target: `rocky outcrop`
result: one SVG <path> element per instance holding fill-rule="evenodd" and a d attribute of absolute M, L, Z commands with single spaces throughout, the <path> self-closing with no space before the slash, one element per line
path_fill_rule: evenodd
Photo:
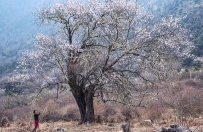
<path fill-rule="evenodd" d="M 66 132 L 66 129 L 64 128 L 57 128 L 57 132 Z"/>

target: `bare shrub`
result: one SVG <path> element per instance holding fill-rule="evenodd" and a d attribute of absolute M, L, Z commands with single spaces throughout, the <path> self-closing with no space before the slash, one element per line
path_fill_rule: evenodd
<path fill-rule="evenodd" d="M 199 88 L 203 88 L 203 85 L 202 81 L 194 80 L 195 79 L 191 79 L 189 80 L 185 80 L 184 83 L 187 87 Z"/>
<path fill-rule="evenodd" d="M 3 110 L 0 110 L 0 119 L 4 118 L 3 117 Z"/>
<path fill-rule="evenodd" d="M 74 100 L 73 96 L 67 95 L 63 95 L 65 96 L 60 96 L 60 97 L 57 101 L 56 103 L 60 106 L 58 107 L 64 107 L 68 105 L 69 104 L 76 104 L 75 100 Z"/>
<path fill-rule="evenodd" d="M 79 115 L 72 111 L 73 112 L 70 112 L 64 115 L 63 117 L 65 121 L 78 121 L 79 119 Z"/>
<path fill-rule="evenodd" d="M 191 74 L 191 79 L 199 79 L 203 80 L 202 72 L 198 71 L 192 71 Z"/>
<path fill-rule="evenodd" d="M 133 118 L 138 120 L 139 122 L 141 118 L 141 115 L 137 108 L 132 107 L 128 106 L 126 106 L 128 107 L 124 106 L 121 111 L 122 115 L 124 116 L 126 121 L 130 119 L 134 119 Z"/>
<path fill-rule="evenodd" d="M 61 108 L 55 101 L 50 99 L 50 101 L 49 99 L 46 103 L 47 105 L 46 112 L 48 113 L 52 113 L 54 111 L 59 109 L 60 108 Z"/>
<path fill-rule="evenodd" d="M 118 114 L 117 117 L 117 122 L 120 123 L 126 121 L 126 118 L 122 115 Z"/>
<path fill-rule="evenodd" d="M 18 119 L 23 120 L 25 120 L 23 121 L 28 120 L 30 119 L 30 115 L 29 112 L 30 114 L 32 110 L 30 106 L 22 106 L 20 107 L 16 107 L 12 109 L 13 113 L 13 121 L 16 121 L 17 119 L 20 120 Z"/>
<path fill-rule="evenodd" d="M 32 111 L 30 106 L 24 106 L 20 107 L 16 107 L 11 109 L 5 109 L 0 111 L 0 119 L 3 119 L 1 118 L 5 117 L 11 122 L 19 120 L 28 121 L 30 118 L 30 111 Z"/>
<path fill-rule="evenodd" d="M 77 106 L 75 105 L 70 105 L 72 106 L 67 106 L 68 108 L 66 113 L 63 117 L 64 120 L 67 121 L 78 121 L 80 117 Z"/>
<path fill-rule="evenodd" d="M 18 128 L 19 127 L 23 127 L 29 125 L 24 121 L 20 121 L 18 122 L 17 123 Z"/>
<path fill-rule="evenodd" d="M 96 117 L 96 122 L 100 123 L 103 122 L 110 122 L 108 123 L 119 122 L 117 123 L 124 122 L 126 118 L 126 117 L 122 115 L 122 110 L 120 110 L 124 107 L 123 106 L 118 104 L 116 105 L 109 103 L 105 104 L 101 103 L 95 103 L 94 106 L 95 110 L 95 114 L 97 118 Z"/>
<path fill-rule="evenodd" d="M 14 106 L 24 106 L 28 105 L 31 100 L 30 99 L 28 95 L 22 95 L 24 94 L 20 95 L 16 95 L 13 101 Z"/>
<path fill-rule="evenodd" d="M 133 121 L 139 121 L 141 119 L 141 115 L 138 109 L 134 107 L 119 105 L 121 104 L 110 104 L 112 103 L 105 104 L 99 103 L 95 103 L 94 105 L 95 111 L 95 115 L 97 115 L 96 122 L 97 122 L 99 116 L 99 122 L 105 121 L 103 122 L 109 122 L 111 123 L 116 122 L 118 123 L 125 122 L 130 119 L 136 119 Z"/>
<path fill-rule="evenodd" d="M 203 73 L 201 72 L 199 72 L 198 76 L 195 78 L 198 79 L 203 80 Z"/>
<path fill-rule="evenodd" d="M 166 111 L 164 107 L 162 106 L 160 106 L 162 105 L 158 103 L 155 103 L 151 104 L 151 105 L 147 110 L 148 115 L 148 119 L 149 119 L 153 122 L 151 123 L 155 122 L 161 118 L 162 116 Z"/>
<path fill-rule="evenodd" d="M 116 116 L 108 116 L 107 120 L 109 123 L 113 123 L 116 122 Z"/>
<path fill-rule="evenodd" d="M 105 104 L 99 102 L 95 103 L 94 102 L 94 107 L 95 117 L 99 118 L 98 117 L 98 115 L 101 121 L 102 122 L 104 118 L 105 108 L 106 108 Z"/>
<path fill-rule="evenodd" d="M 199 71 L 195 71 L 189 70 L 191 71 L 188 70 L 186 71 L 182 73 L 181 72 L 181 76 L 180 79 L 184 79 L 182 80 L 187 79 L 198 79 L 203 80 L 203 73 L 202 75 L 203 72 Z"/>
<path fill-rule="evenodd" d="M 60 120 L 63 119 L 63 115 L 59 114 L 58 112 L 54 111 L 55 112 L 51 112 L 44 115 L 43 120 L 43 121 L 47 122 L 50 121 L 54 121 L 55 122 Z"/>
<path fill-rule="evenodd" d="M 203 108 L 202 110 L 202 98 L 203 92 L 200 90 L 192 88 L 186 88 L 188 89 L 184 89 L 179 95 L 175 101 L 174 99 L 174 105 L 177 110 L 177 111 L 180 115 L 181 116 L 188 117 L 190 116 L 195 117 L 199 117 L 199 116 L 202 112 Z"/>
<path fill-rule="evenodd" d="M 102 123 L 101 116 L 99 114 L 96 119 L 96 123 Z"/>
<path fill-rule="evenodd" d="M 185 81 L 185 85 L 190 86 L 196 86 L 196 82 L 193 80 L 188 79 L 188 80 Z"/>
<path fill-rule="evenodd" d="M 133 108 L 134 118 L 136 118 L 139 122 L 141 120 L 142 116 L 139 111 L 139 110 L 135 108 L 134 110 Z"/>
<path fill-rule="evenodd" d="M 180 79 L 189 79 L 190 78 L 190 74 L 189 71 L 184 71 L 182 74 L 181 72 Z"/>
<path fill-rule="evenodd" d="M 4 109 L 3 116 L 6 117 L 9 121 L 13 121 L 13 110 L 11 109 L 6 109 L 5 111 Z"/>
<path fill-rule="evenodd" d="M 122 110 L 122 115 L 125 116 L 126 120 L 128 119 L 132 119 L 132 114 L 130 109 L 125 108 L 125 109 Z"/>
<path fill-rule="evenodd" d="M 102 121 L 111 123 L 116 122 L 118 123 L 125 122 L 130 119 L 133 119 L 134 122 L 137 122 L 141 120 L 141 115 L 138 109 L 134 107 L 121 105 L 119 104 L 115 104 L 117 105 L 113 104 L 109 103 L 110 104 L 98 104 L 94 105 L 96 106 L 95 108 L 97 115 L 99 115 L 100 120 Z M 102 111 L 104 112 L 101 112 Z"/>
<path fill-rule="evenodd" d="M 195 118 L 200 116 L 203 112 L 203 101 L 202 103 L 203 95 L 203 90 L 195 88 L 194 86 L 197 86 L 196 81 L 192 80 L 185 80 L 187 81 L 183 81 L 175 83 L 174 83 L 167 88 L 163 89 L 160 93 L 160 98 L 159 98 L 162 103 L 162 106 L 164 106 L 168 108 L 172 108 L 174 111 L 174 115 L 176 116 L 175 121 L 176 119 L 176 123 L 178 123 L 181 125 L 185 122 L 187 118 L 191 117 Z"/>
<path fill-rule="evenodd" d="M 10 126 L 10 122 L 9 122 L 8 118 L 4 117 L 4 119 L 3 117 L 0 123 L 0 127 L 9 127 Z"/>
<path fill-rule="evenodd" d="M 113 108 L 109 106 L 110 107 L 107 107 L 104 114 L 105 118 L 109 118 L 107 117 L 112 116 L 116 114 L 115 108 Z"/>
<path fill-rule="evenodd" d="M 53 100 L 50 99 L 46 101 L 42 101 L 38 102 L 38 106 L 39 105 L 44 107 L 39 108 L 44 110 L 43 111 L 41 115 L 42 122 L 43 121 L 57 121 L 61 119 L 62 115 L 57 112 L 59 109 L 60 108 L 57 103 Z"/>
<path fill-rule="evenodd" d="M 188 127 L 195 126 L 199 126 L 203 125 L 203 119 L 201 118 L 188 118 L 186 121 L 185 125 Z"/>

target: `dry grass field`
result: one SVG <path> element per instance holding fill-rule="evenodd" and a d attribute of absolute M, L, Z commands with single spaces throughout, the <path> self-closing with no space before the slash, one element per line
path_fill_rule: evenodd
<path fill-rule="evenodd" d="M 59 122 L 40 123 L 40 128 L 36 131 L 39 132 L 57 132 L 58 127 L 59 128 L 62 128 L 66 130 L 66 132 L 123 132 L 121 128 L 122 123 L 108 123 L 96 124 L 98 123 L 78 125 L 78 122 L 73 121 L 67 122 L 61 121 L 57 121 Z M 33 125 L 30 123 L 18 123 L 20 122 L 11 124 L 11 126 L 7 128 L 0 128 L 0 132 L 31 132 L 32 130 Z M 150 126 L 141 126 L 140 123 L 135 123 L 137 124 L 131 124 L 131 132 L 160 132 L 162 127 L 169 127 L 166 125 L 153 124 Z M 190 128 L 193 132 L 203 132 L 203 126 L 194 126 Z"/>
<path fill-rule="evenodd" d="M 50 94 L 45 93 L 43 98 L 31 104 L 27 105 L 9 108 L 5 109 L 0 109 L 0 122 L 5 116 L 8 120 L 11 126 L 5 127 L 0 127 L 0 132 L 31 132 L 33 128 L 33 110 L 36 109 L 41 112 L 40 119 L 40 127 L 36 132 L 57 132 L 57 129 L 64 128 L 68 132 L 122 132 L 121 126 L 125 124 L 127 118 L 131 120 L 131 132 L 160 132 L 162 128 L 169 128 L 171 124 L 175 124 L 184 126 L 188 128 L 194 132 L 203 132 L 203 93 L 202 88 L 203 84 L 202 82 L 203 78 L 199 76 L 195 75 L 194 78 L 196 79 L 187 79 L 171 83 L 163 83 L 159 84 L 159 95 L 158 100 L 151 100 L 150 105 L 144 108 L 125 106 L 119 104 L 111 103 L 106 103 L 98 102 L 96 99 L 94 103 L 95 117 L 97 122 L 98 116 L 100 116 L 101 123 L 87 123 L 82 125 L 78 125 L 80 116 L 78 108 L 74 99 L 71 94 L 67 94 L 62 96 L 56 100 L 50 98 Z M 3 102 L 4 97 L 0 100 Z M 3 103 L 0 104 L 3 108 Z M 144 121 L 151 121 L 147 122 Z"/>
<path fill-rule="evenodd" d="M 89 124 L 78 125 L 77 126 L 78 122 L 62 122 L 58 121 L 60 122 L 45 123 L 41 123 L 40 126 L 40 130 L 39 128 L 37 132 L 57 132 L 58 127 L 59 128 L 63 128 L 68 132 L 122 132 L 121 125 L 123 124 L 119 123 L 114 123 L 108 124 L 110 123 L 104 124 L 95 124 L 97 123 Z M 0 132 L 31 132 L 32 130 L 33 125 L 29 123 L 24 123 L 23 125 L 19 123 L 13 123 L 15 124 L 11 124 L 11 126 L 7 128 L 0 128 Z M 133 132 L 157 132 L 161 130 L 161 129 L 159 126 L 155 125 L 145 127 L 138 124 L 133 124 L 131 130 Z"/>

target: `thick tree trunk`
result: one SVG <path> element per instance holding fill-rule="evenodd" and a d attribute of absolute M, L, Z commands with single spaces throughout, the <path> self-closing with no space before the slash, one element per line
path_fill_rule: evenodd
<path fill-rule="evenodd" d="M 73 95 L 75 99 L 79 109 L 81 118 L 81 122 L 80 122 L 81 124 L 87 122 L 87 121 L 89 122 L 93 122 L 95 121 L 94 108 L 93 103 L 93 99 L 94 93 L 87 91 L 85 93 L 80 89 L 79 91 L 77 88 L 77 90 L 73 92 Z"/>
<path fill-rule="evenodd" d="M 73 95 L 75 99 L 80 112 L 81 120 L 81 124 L 86 122 L 87 121 L 86 114 L 86 107 L 85 96 L 82 90 L 77 90 L 77 92 L 73 92 Z"/>
<path fill-rule="evenodd" d="M 72 93 L 75 99 L 79 109 L 81 118 L 81 122 L 80 122 L 81 124 L 87 122 L 87 121 L 91 122 L 95 121 L 94 110 L 93 103 L 94 91 L 94 87 L 88 87 L 86 91 L 85 88 L 86 87 L 82 84 L 78 85 L 76 79 L 77 81 L 77 77 L 73 71 L 70 71 L 69 74 L 69 82 L 68 82 L 71 88 Z"/>
<path fill-rule="evenodd" d="M 89 90 L 87 90 L 85 94 L 85 100 L 87 105 L 86 109 L 87 108 L 86 114 L 87 120 L 87 121 L 92 122 L 96 121 L 95 120 L 94 110 L 93 101 L 94 93 Z"/>
<path fill-rule="evenodd" d="M 78 85 L 76 79 L 77 81 L 77 77 L 73 69 L 71 67 L 68 73 L 69 75 L 69 79 L 68 84 L 70 85 L 71 89 L 71 91 L 74 97 L 80 112 L 81 120 L 80 124 L 81 124 L 87 121 L 86 114 L 86 108 L 85 95 L 83 91 L 84 87 L 84 86 L 82 83 L 80 86 Z"/>

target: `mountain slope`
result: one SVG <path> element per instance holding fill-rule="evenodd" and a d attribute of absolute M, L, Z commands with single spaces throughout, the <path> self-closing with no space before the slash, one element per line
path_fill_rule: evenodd
<path fill-rule="evenodd" d="M 12 71 L 13 70 L 20 55 L 22 50 L 24 50 L 30 47 L 33 42 L 35 34 L 39 32 L 42 32 L 46 29 L 41 27 L 36 23 L 36 18 L 34 17 L 33 12 L 44 5 L 47 5 L 53 2 L 53 0 L 42 0 L 38 1 L 34 0 L 5 0 L 7 1 L 0 0 L 0 53 L 0 76 L 2 76 Z"/>
<path fill-rule="evenodd" d="M 167 0 L 160 2 L 157 3 L 157 4 L 159 8 L 157 9 L 156 13 L 160 15 L 160 16 L 173 15 L 176 17 L 185 17 L 185 19 L 183 19 L 182 24 L 185 28 L 190 30 L 193 37 L 192 41 L 194 42 L 196 47 L 192 53 L 198 56 L 203 56 L 203 0 L 171 0 L 165 1 Z"/>

